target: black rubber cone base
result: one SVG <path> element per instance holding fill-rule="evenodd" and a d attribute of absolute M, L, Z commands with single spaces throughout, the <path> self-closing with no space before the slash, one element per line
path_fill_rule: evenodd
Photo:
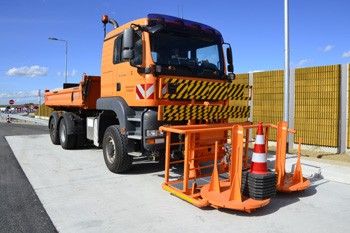
<path fill-rule="evenodd" d="M 249 170 L 243 170 L 242 173 L 242 183 L 241 188 L 242 194 L 253 199 L 258 200 L 263 200 L 275 196 L 276 192 L 277 177 L 277 173 L 273 172 L 270 172 L 266 174 L 254 174 L 247 171 Z"/>

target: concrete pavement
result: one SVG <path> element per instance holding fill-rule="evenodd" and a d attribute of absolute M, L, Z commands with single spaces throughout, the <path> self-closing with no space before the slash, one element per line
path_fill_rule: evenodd
<path fill-rule="evenodd" d="M 251 214 L 238 211 L 221 209 L 217 210 L 210 207 L 200 209 L 162 190 L 161 185 L 164 180 L 164 166 L 160 164 L 138 161 L 129 174 L 117 175 L 109 172 L 105 166 L 101 149 L 93 148 L 78 150 L 64 150 L 59 146 L 52 145 L 48 135 L 35 135 L 31 136 L 11 136 L 6 138 L 25 173 L 56 228 L 60 232 L 211 232 L 336 232 L 347 231 L 350 226 L 348 219 L 350 215 L 350 185 L 311 177 L 311 187 L 304 192 L 287 194 L 280 193 L 272 199 L 270 204 Z M 326 175 L 327 166 L 315 165 L 321 167 L 321 175 Z M 171 175 L 176 175 L 177 167 L 173 167 Z M 293 159 L 287 167 L 293 168 Z M 304 171 L 304 175 L 313 173 Z M 302 160 L 303 166 L 307 162 Z"/>

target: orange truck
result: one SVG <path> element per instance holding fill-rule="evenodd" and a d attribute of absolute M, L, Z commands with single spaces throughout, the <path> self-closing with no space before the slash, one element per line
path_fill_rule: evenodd
<path fill-rule="evenodd" d="M 204 24 L 166 15 L 156 14 L 149 14 L 147 18 L 139 19 L 121 26 L 114 20 L 104 15 L 102 21 L 106 30 L 106 23 L 111 23 L 115 27 L 104 38 L 101 67 L 101 76 L 93 76 L 83 75 L 83 79 L 79 84 L 65 83 L 63 90 L 53 91 L 45 90 L 45 105 L 57 110 L 51 114 L 49 121 L 50 136 L 53 144 L 60 144 L 65 150 L 83 146 L 88 143 L 92 143 L 96 146 L 102 147 L 105 163 L 110 171 L 116 173 L 126 172 L 132 167 L 133 157 L 147 156 L 153 158 L 164 156 L 165 144 L 165 133 L 159 130 L 160 126 L 179 125 L 208 124 L 216 123 L 221 124 L 227 123 L 227 118 L 245 118 L 249 116 L 250 106 L 229 106 L 229 100 L 245 100 L 251 98 L 244 95 L 244 91 L 252 86 L 230 83 L 234 79 L 231 46 L 224 42 L 222 35 L 218 30 Z M 179 136 L 171 139 L 179 142 L 177 146 L 171 146 L 172 156 L 183 156 L 183 147 L 180 143 L 185 140 Z M 226 48 L 227 63 L 224 57 L 224 43 Z"/>

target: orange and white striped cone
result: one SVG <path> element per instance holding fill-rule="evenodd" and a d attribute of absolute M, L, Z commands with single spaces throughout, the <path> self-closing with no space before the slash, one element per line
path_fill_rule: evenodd
<path fill-rule="evenodd" d="M 7 119 L 7 123 L 11 123 L 10 120 L 9 116 L 8 114 L 6 121 Z"/>
<path fill-rule="evenodd" d="M 265 144 L 263 132 L 262 122 L 259 122 L 257 131 L 255 144 L 254 148 L 250 167 L 249 172 L 253 174 L 265 174 L 269 173 L 268 169 L 267 168 L 267 159 L 265 151 Z"/>

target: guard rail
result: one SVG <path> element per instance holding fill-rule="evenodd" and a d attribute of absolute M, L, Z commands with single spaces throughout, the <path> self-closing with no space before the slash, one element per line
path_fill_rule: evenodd
<path fill-rule="evenodd" d="M 44 120 L 28 117 L 15 114 L 7 114 L 1 113 L 0 115 L 2 119 L 6 120 L 7 117 L 9 117 L 11 122 L 11 119 L 16 119 L 21 120 L 25 122 L 32 122 L 34 123 L 48 125 L 48 121 L 46 120 Z"/>

